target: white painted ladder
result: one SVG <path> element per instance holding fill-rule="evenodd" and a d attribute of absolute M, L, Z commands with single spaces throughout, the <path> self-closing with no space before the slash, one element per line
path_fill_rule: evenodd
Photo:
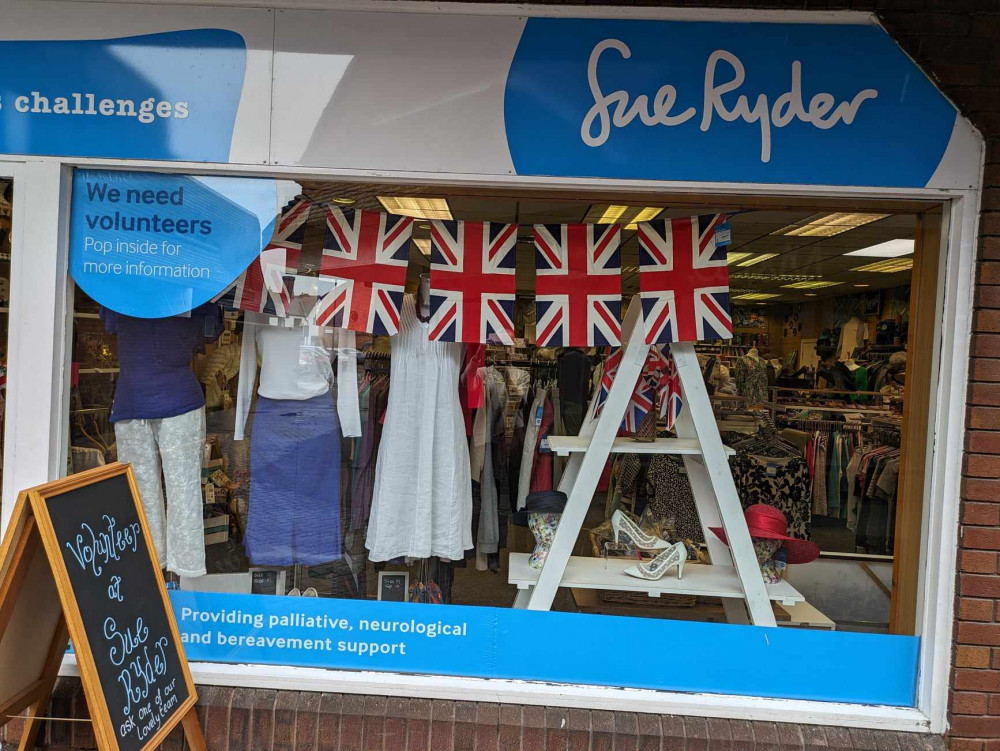
<path fill-rule="evenodd" d="M 683 409 L 676 426 L 677 437 L 644 444 L 616 436 L 635 386 L 645 364 L 649 349 L 644 340 L 638 299 L 629 308 L 623 327 L 624 348 L 623 356 L 600 417 L 593 418 L 593 403 L 578 436 L 548 438 L 553 452 L 570 457 L 558 486 L 569 498 L 543 569 L 539 571 L 527 566 L 528 554 L 511 553 L 509 580 L 520 588 L 513 607 L 548 611 L 560 586 L 613 590 L 643 591 L 654 597 L 667 593 L 721 597 L 728 622 L 776 626 L 771 600 L 788 605 L 803 601 L 803 597 L 785 581 L 764 585 L 726 455 L 733 452 L 723 445 L 692 342 L 670 345 L 681 383 Z M 571 556 L 610 453 L 673 453 L 682 456 L 713 565 L 688 564 L 680 581 L 672 571 L 655 583 L 634 578 L 621 572 L 635 560 Z M 708 528 L 722 526 L 730 545 L 726 547 Z"/>

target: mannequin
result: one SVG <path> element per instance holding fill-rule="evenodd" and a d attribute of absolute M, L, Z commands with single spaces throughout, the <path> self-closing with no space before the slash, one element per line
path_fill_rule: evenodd
<path fill-rule="evenodd" d="M 110 421 L 114 424 L 119 460 L 132 465 L 160 565 L 179 576 L 196 577 L 206 574 L 201 489 L 201 466 L 205 435 L 205 397 L 190 365 L 196 347 L 216 339 L 222 332 L 222 315 L 218 306 L 206 304 L 182 316 L 151 319 L 133 318 L 104 308 L 101 313 L 107 332 L 117 334 L 120 371 Z M 166 511 L 162 488 L 166 484 Z"/>
<path fill-rule="evenodd" d="M 339 511 L 340 503 L 340 435 L 351 437 L 361 434 L 353 347 L 343 347 L 344 332 L 310 324 L 307 317 L 315 298 L 307 294 L 292 298 L 286 316 L 275 317 L 249 312 L 245 314 L 234 440 L 243 440 L 256 382 L 257 397 L 254 412 L 249 509 L 245 541 L 246 554 L 254 565 L 316 565 L 341 558 Z M 332 357 L 336 348 L 339 378 L 343 384 L 334 407 Z"/>

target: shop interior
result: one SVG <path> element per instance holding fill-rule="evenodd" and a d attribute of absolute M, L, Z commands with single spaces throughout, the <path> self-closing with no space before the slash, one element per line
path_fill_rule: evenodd
<path fill-rule="evenodd" d="M 501 403 L 487 423 L 490 462 L 475 461 L 471 476 L 471 547 L 462 559 L 400 557 L 371 561 L 369 528 L 380 499 L 371 498 L 379 462 L 400 463 L 378 449 L 392 419 L 386 415 L 393 370 L 403 367 L 394 337 L 357 334 L 353 345 L 331 334 L 323 341 L 339 403 L 347 382 L 338 366 L 346 347 L 356 351 L 361 436 L 337 437 L 339 465 L 314 476 L 326 499 L 313 523 L 335 527 L 335 542 L 299 561 L 292 551 L 276 558 L 246 544 L 255 522 L 272 530 L 306 522 L 312 500 L 297 500 L 294 491 L 255 497 L 254 440 L 254 428 L 273 421 L 253 399 L 245 437 L 238 413 L 247 393 L 247 336 L 258 336 L 253 371 L 262 352 L 257 328 L 287 323 L 227 308 L 216 337 L 206 336 L 190 362 L 206 400 L 206 442 L 201 448 L 202 522 L 207 574 L 193 577 L 167 572 L 173 587 L 290 596 L 388 599 L 510 608 L 517 593 L 508 568 L 511 554 L 531 554 L 537 541 L 516 507 L 527 491 L 555 489 L 567 460 L 546 450 L 530 428 L 534 414 L 543 415 L 549 435 L 575 435 L 599 387 L 608 348 L 536 348 L 534 224 L 624 224 L 621 249 L 623 312 L 639 289 L 637 221 L 726 213 L 732 232 L 727 251 L 733 339 L 698 342 L 696 350 L 723 442 L 735 451 L 729 462 L 743 508 L 764 502 L 785 514 L 788 537 L 818 545 L 819 559 L 770 570 L 804 594 L 807 607 L 774 606 L 779 626 L 913 633 L 905 599 L 915 598 L 924 446 L 932 376 L 930 360 L 916 373 L 912 353 L 933 344 L 940 206 L 911 202 L 838 202 L 801 199 L 628 195 L 612 196 L 302 181 L 301 194 L 311 203 L 295 277 L 319 278 L 327 233 L 325 207 L 379 211 L 414 217 L 406 290 L 416 294 L 430 267 L 431 219 L 517 223 L 515 345 L 487 344 L 480 364 Z M 582 557 L 624 556 L 648 561 L 648 551 L 616 541 L 611 517 L 621 510 L 641 531 L 685 546 L 691 563 L 708 562 L 704 537 L 683 466 L 675 456 L 637 452 L 612 455 L 573 552 Z M 72 472 L 119 458 L 113 410 L 124 352 L 97 303 L 75 290 L 69 446 Z M 568 587 L 559 590 L 553 610 L 724 622 L 719 598 Z M 483 502 L 495 507 L 498 539 L 482 544 Z M 664 420 L 654 409 L 634 432 L 667 436 Z M 305 459 L 288 449 L 274 460 L 276 474 Z M 8 260 L 9 203 L 0 205 L 0 234 Z M 476 442 L 473 426 L 481 408 L 465 410 L 466 441 Z M 161 493 L 170 506 L 169 477 Z M 414 435 L 438 435 L 431 425 Z"/>

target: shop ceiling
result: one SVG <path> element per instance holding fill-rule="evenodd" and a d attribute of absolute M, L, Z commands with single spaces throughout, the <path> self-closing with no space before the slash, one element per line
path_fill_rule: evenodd
<path fill-rule="evenodd" d="M 845 255 L 888 241 L 914 239 L 918 212 L 941 208 L 926 202 L 876 201 L 852 202 L 780 197 L 726 198 L 730 203 L 720 204 L 717 197 L 645 195 L 617 193 L 611 196 L 543 191 L 511 193 L 485 189 L 444 190 L 425 186 L 406 187 L 372 184 L 303 182 L 303 193 L 317 202 L 335 202 L 345 207 L 386 211 L 380 196 L 444 198 L 452 219 L 520 224 L 517 279 L 518 291 L 529 295 L 534 289 L 534 256 L 531 225 L 538 223 L 575 223 L 597 220 L 611 205 L 632 207 L 622 218 L 627 222 L 640 209 L 657 210 L 657 218 L 724 212 L 731 215 L 732 233 L 730 283 L 737 304 L 778 304 L 845 295 L 908 284 L 911 271 L 907 268 L 889 272 L 857 271 L 859 267 L 893 259 Z M 870 215 L 862 219 L 846 217 L 847 224 L 881 217 L 831 236 L 786 233 L 789 226 L 823 219 L 835 213 Z M 635 229 L 625 231 L 623 243 L 623 289 L 627 296 L 637 292 L 638 243 Z M 415 224 L 411 266 L 422 269 L 428 268 L 429 223 L 419 219 Z M 316 212 L 310 220 L 311 229 L 306 239 L 306 250 L 322 245 L 322 217 Z M 769 295 L 761 300 L 739 299 L 743 295 Z M 898 267 L 914 256 L 902 256 L 903 263 L 883 264 Z"/>

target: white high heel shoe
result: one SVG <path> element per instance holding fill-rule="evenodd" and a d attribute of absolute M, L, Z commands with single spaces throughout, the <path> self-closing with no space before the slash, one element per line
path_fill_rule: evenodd
<path fill-rule="evenodd" d="M 611 519 L 615 543 L 619 542 L 620 533 L 624 533 L 634 544 L 636 548 L 646 550 L 660 550 L 669 548 L 671 544 L 658 537 L 646 533 L 619 509 L 615 511 Z"/>
<path fill-rule="evenodd" d="M 643 562 L 623 570 L 625 574 L 638 578 L 653 581 L 658 580 L 664 576 L 670 568 L 677 566 L 677 578 L 681 580 L 688 553 L 684 542 L 677 542 L 666 549 L 649 562 Z"/>

